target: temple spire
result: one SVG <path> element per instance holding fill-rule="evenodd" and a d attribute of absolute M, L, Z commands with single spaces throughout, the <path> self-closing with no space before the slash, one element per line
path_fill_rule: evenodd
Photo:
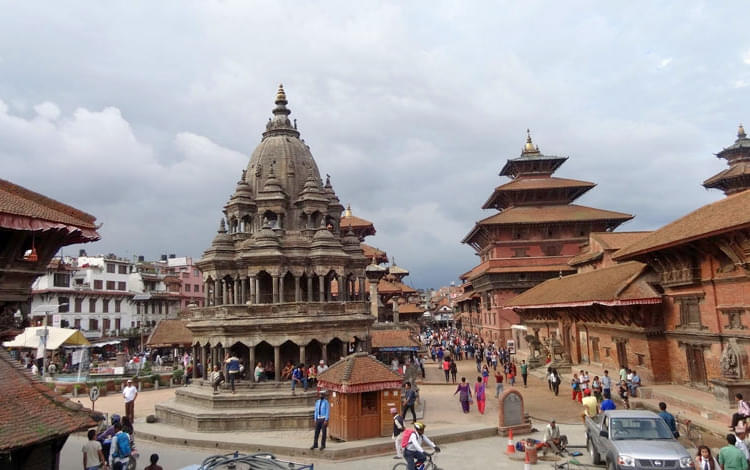
<path fill-rule="evenodd" d="M 530 133 L 530 129 L 527 128 L 527 137 L 525 145 L 522 151 L 522 154 L 533 154 L 540 153 L 538 146 L 534 146 Z"/>
<path fill-rule="evenodd" d="M 743 126 L 740 122 L 738 129 L 738 131 L 737 135 L 739 139 L 742 139 L 746 138 L 746 134 Z"/>
<path fill-rule="evenodd" d="M 350 217 L 352 216 L 352 212 L 350 204 L 347 204 L 347 208 L 346 208 L 344 216 L 346 217 Z"/>
<path fill-rule="evenodd" d="M 296 122 L 294 125 L 288 117 L 292 111 L 286 107 L 288 103 L 283 84 L 279 84 L 275 99 L 275 107 L 272 111 L 273 117 L 269 119 L 263 136 L 266 137 L 279 134 L 299 137 L 299 133 L 296 128 Z"/>

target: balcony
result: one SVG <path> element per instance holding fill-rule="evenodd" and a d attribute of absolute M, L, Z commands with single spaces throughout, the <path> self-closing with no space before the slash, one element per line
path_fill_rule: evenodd
<path fill-rule="evenodd" d="M 198 321 L 200 320 L 233 319 L 276 318 L 307 317 L 311 315 L 322 316 L 333 316 L 357 314 L 369 314 L 369 303 L 362 301 L 350 302 L 299 302 L 294 302 L 274 304 L 230 305 L 195 308 L 190 310 L 192 320 Z"/>

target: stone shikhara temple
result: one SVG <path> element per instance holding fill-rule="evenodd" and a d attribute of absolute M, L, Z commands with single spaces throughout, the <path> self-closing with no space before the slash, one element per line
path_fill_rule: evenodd
<path fill-rule="evenodd" d="M 369 327 L 375 319 L 367 312 L 365 267 L 370 263 L 364 256 L 359 237 L 350 230 L 343 231 L 340 226 L 343 208 L 328 178 L 323 184 L 316 162 L 297 129 L 296 120 L 291 122 L 284 88 L 279 86 L 273 111 L 260 143 L 254 151 L 231 197 L 225 206 L 217 235 L 197 265 L 203 273 L 207 298 L 206 307 L 193 309 L 188 326 L 194 336 L 194 355 L 203 364 L 217 364 L 229 350 L 242 360 L 249 372 L 258 361 L 268 369 L 271 363 L 275 378 L 279 379 L 282 366 L 288 362 L 311 364 L 323 360 L 333 363 L 349 352 L 366 347 Z"/>

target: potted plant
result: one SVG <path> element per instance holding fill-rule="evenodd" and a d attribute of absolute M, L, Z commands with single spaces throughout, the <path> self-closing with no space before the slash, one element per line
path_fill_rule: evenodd
<path fill-rule="evenodd" d="M 173 371 L 172 376 L 174 383 L 178 384 L 182 383 L 183 378 L 184 376 L 184 372 L 183 370 L 178 368 Z"/>

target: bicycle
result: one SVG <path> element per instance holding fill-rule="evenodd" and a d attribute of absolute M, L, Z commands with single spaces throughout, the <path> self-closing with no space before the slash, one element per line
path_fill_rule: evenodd
<path fill-rule="evenodd" d="M 426 459 L 424 463 L 421 467 L 417 466 L 417 470 L 442 470 L 434 461 L 433 457 L 437 452 L 424 452 L 426 456 Z M 407 466 L 406 462 L 401 462 L 394 465 L 392 470 L 399 470 L 401 469 L 406 470 Z"/>

